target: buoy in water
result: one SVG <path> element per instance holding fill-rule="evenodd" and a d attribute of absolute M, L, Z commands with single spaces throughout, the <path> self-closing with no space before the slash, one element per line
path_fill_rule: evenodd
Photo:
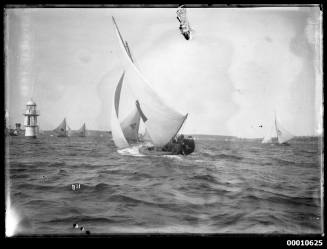
<path fill-rule="evenodd" d="M 75 228 L 78 228 L 78 224 L 73 224 L 74 229 Z"/>

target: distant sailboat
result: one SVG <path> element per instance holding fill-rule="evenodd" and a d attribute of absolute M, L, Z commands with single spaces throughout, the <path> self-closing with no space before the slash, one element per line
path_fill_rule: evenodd
<path fill-rule="evenodd" d="M 265 137 L 263 138 L 262 143 L 274 143 L 275 140 L 278 144 L 288 144 L 288 141 L 292 139 L 294 136 L 289 132 L 282 127 L 276 117 L 276 115 L 275 113 L 274 120 L 274 125 L 273 123 L 269 131 Z"/>
<path fill-rule="evenodd" d="M 129 115 L 121 122 L 119 122 L 119 110 L 120 94 L 124 78 L 125 72 L 122 75 L 114 91 L 111 116 L 112 136 L 116 146 L 119 148 L 125 148 L 129 146 L 129 141 L 134 140 L 138 140 L 139 136 L 139 130 L 140 120 L 142 120 L 146 128 L 147 138 L 150 138 L 153 145 L 157 147 L 163 147 L 168 143 L 176 136 L 189 114 L 182 115 L 164 103 L 162 99 L 156 94 L 137 66 L 135 64 L 131 54 L 130 49 L 127 44 L 123 39 L 117 25 L 113 17 L 113 20 L 118 38 L 128 60 L 132 66 L 133 70 L 141 80 L 133 82 L 133 84 L 128 84 L 128 88 L 132 91 L 135 98 L 135 105 Z M 194 148 L 188 151 L 188 154 L 193 152 Z"/>
<path fill-rule="evenodd" d="M 57 128 L 53 130 L 57 135 L 59 137 L 67 137 L 68 135 L 68 129 L 71 129 L 67 126 L 66 122 L 66 118 L 64 118 L 64 119 Z"/>
<path fill-rule="evenodd" d="M 80 137 L 85 137 L 86 135 L 86 127 L 84 122 L 82 126 L 77 132 L 77 135 Z"/>

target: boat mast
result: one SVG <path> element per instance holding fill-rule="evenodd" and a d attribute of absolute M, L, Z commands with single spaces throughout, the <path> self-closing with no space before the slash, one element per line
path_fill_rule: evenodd
<path fill-rule="evenodd" d="M 116 27 L 116 29 L 120 38 L 127 53 L 132 62 L 134 63 L 134 61 L 131 55 L 131 52 L 129 47 L 127 41 L 124 40 L 121 34 L 117 24 L 113 16 L 112 18 L 113 22 Z"/>
<path fill-rule="evenodd" d="M 279 141 L 279 136 L 277 123 L 276 112 L 275 110 L 274 113 L 275 126 L 277 138 L 278 143 Z"/>

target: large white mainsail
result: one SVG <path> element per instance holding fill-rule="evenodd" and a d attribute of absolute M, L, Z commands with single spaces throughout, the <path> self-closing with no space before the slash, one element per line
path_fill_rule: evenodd
<path fill-rule="evenodd" d="M 125 72 L 124 72 L 121 77 L 117 85 L 114 89 L 112 98 L 111 119 L 110 117 L 111 127 L 111 131 L 113 140 L 116 146 L 120 149 L 122 149 L 128 147 L 129 145 L 125 137 L 121 128 L 120 123 L 118 119 L 118 113 L 119 107 L 120 95 L 122 84 L 124 78 Z"/>
<path fill-rule="evenodd" d="M 182 126 L 188 115 L 183 115 L 173 109 L 163 102 L 150 86 L 149 82 L 145 78 L 137 66 L 135 65 L 134 60 L 131 56 L 130 49 L 127 43 L 123 39 L 114 18 L 113 20 L 117 36 L 118 36 L 120 45 L 121 45 L 128 60 L 139 77 L 140 77 L 141 81 L 136 81 L 129 85 L 132 90 L 134 95 L 137 99 L 139 105 L 138 108 L 139 112 L 143 112 L 141 116 L 144 123 L 151 138 L 153 144 L 157 146 L 163 146 L 169 142 L 178 132 Z"/>
<path fill-rule="evenodd" d="M 57 136 L 64 137 L 68 136 L 67 135 L 67 129 L 66 118 L 64 118 L 64 119 L 60 124 L 58 127 L 53 130 L 56 134 L 57 132 Z"/>

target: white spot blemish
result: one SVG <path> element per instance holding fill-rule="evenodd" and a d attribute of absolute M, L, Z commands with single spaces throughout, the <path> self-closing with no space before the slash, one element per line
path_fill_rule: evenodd
<path fill-rule="evenodd" d="M 11 207 L 9 199 L 7 202 L 6 209 L 5 225 L 6 231 L 6 235 L 7 237 L 11 237 L 14 236 L 17 231 L 17 226 L 19 222 L 19 218 L 15 210 Z"/>

